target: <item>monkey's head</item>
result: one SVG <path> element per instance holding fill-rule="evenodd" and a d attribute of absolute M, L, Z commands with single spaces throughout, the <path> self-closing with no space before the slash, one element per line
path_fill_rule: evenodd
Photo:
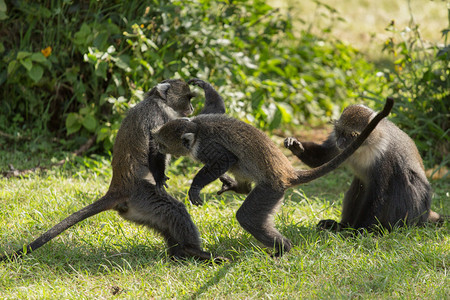
<path fill-rule="evenodd" d="M 158 144 L 159 148 L 159 152 L 166 154 L 171 154 L 175 156 L 189 156 L 192 152 L 192 147 L 195 141 L 196 134 L 198 125 L 186 118 L 182 118 L 180 119 L 176 119 L 168 122 L 156 130 L 152 131 L 152 135 Z"/>
<path fill-rule="evenodd" d="M 154 93 L 160 97 L 166 104 L 181 115 L 186 117 L 193 113 L 193 107 L 191 103 L 191 99 L 196 96 L 196 93 L 192 92 L 188 84 L 180 79 L 168 79 L 170 80 L 165 80 L 158 84 L 150 93 L 150 94 Z"/>
<path fill-rule="evenodd" d="M 334 122 L 334 132 L 336 140 L 336 146 L 341 150 L 345 149 L 348 146 L 357 138 L 371 120 L 376 114 L 374 111 L 367 107 L 362 105 L 352 105 L 345 108 L 341 116 L 338 120 Z M 374 131 L 365 141 L 362 146 L 370 143 L 371 136 L 376 132 Z"/>

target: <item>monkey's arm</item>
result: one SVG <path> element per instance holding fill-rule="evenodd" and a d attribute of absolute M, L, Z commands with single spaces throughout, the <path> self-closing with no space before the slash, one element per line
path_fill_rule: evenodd
<path fill-rule="evenodd" d="M 225 108 L 224 101 L 223 99 L 212 86 L 212 85 L 204 81 L 197 78 L 194 78 L 190 80 L 189 79 L 188 84 L 192 84 L 196 85 L 200 87 L 204 90 L 205 96 L 205 103 L 204 107 L 200 113 L 201 114 L 224 114 L 226 109 Z"/>
<path fill-rule="evenodd" d="M 243 194 L 247 194 L 250 193 L 252 186 L 251 188 L 251 183 L 247 182 L 241 182 L 236 180 L 232 178 L 226 174 L 221 175 L 219 178 L 222 183 L 222 189 L 217 192 L 218 196 L 227 191 L 233 191 L 237 193 Z"/>
<path fill-rule="evenodd" d="M 230 169 L 238 160 L 236 156 L 222 146 L 216 143 L 211 143 L 203 148 L 201 152 L 197 154 L 197 158 L 205 164 L 203 168 L 198 172 L 194 178 L 188 193 L 191 203 L 197 205 L 201 205 L 203 202 L 200 197 L 200 191 L 207 185 L 213 181 L 224 175 L 224 173 Z"/>
<path fill-rule="evenodd" d="M 149 170 L 154 178 L 156 187 L 160 191 L 167 187 L 166 181 L 169 179 L 165 174 L 167 156 L 157 151 L 157 148 L 152 138 L 150 138 L 150 142 L 148 158 L 148 164 Z"/>
<path fill-rule="evenodd" d="M 284 146 L 288 149 L 302 161 L 310 167 L 314 168 L 319 166 L 331 160 L 340 153 L 336 145 L 334 138 L 329 135 L 328 139 L 321 144 L 319 144 L 312 142 L 302 142 L 298 141 L 295 137 L 290 137 L 286 138 L 284 142 Z"/>

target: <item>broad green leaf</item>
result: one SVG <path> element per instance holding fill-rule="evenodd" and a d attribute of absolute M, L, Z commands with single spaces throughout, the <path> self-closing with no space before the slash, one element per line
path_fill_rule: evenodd
<path fill-rule="evenodd" d="M 82 108 L 81 108 L 79 112 L 80 114 L 84 116 L 90 114 L 92 111 L 91 107 L 87 106 Z"/>
<path fill-rule="evenodd" d="M 7 8 L 6 4 L 4 0 L 0 0 L 0 12 L 5 12 L 6 14 Z"/>
<path fill-rule="evenodd" d="M 7 73 L 8 76 L 12 74 L 12 73 L 15 69 L 17 65 L 17 61 L 15 60 L 13 60 L 8 64 Z"/>
<path fill-rule="evenodd" d="M 31 69 L 28 73 L 29 77 L 35 82 L 39 82 L 42 77 L 44 72 L 44 70 L 41 66 L 34 64 Z"/>
<path fill-rule="evenodd" d="M 111 135 L 111 129 L 107 127 L 103 126 L 99 131 L 98 129 L 97 138 L 97 142 L 103 140 Z"/>
<path fill-rule="evenodd" d="M 97 121 L 93 115 L 89 114 L 85 116 L 82 122 L 82 124 L 88 131 L 93 132 L 94 132 L 97 126 Z"/>
<path fill-rule="evenodd" d="M 290 123 L 292 120 L 293 111 L 292 107 L 288 104 L 283 102 L 280 102 L 276 104 L 279 111 L 280 112 L 282 121 L 286 123 Z"/>
<path fill-rule="evenodd" d="M 74 34 L 74 43 L 78 45 L 87 45 L 88 41 L 88 36 L 91 35 L 91 28 L 85 23 L 83 23 L 79 31 Z"/>
<path fill-rule="evenodd" d="M 255 111 L 259 111 L 261 107 L 264 102 L 264 93 L 262 89 L 258 89 L 253 93 L 251 94 L 251 98 L 252 110 Z"/>
<path fill-rule="evenodd" d="M 17 54 L 17 60 L 20 60 L 30 56 L 31 54 L 30 52 L 20 51 Z"/>
<path fill-rule="evenodd" d="M 20 60 L 20 62 L 27 70 L 28 71 L 32 70 L 33 64 L 30 58 L 27 58 L 23 60 Z"/>
<path fill-rule="evenodd" d="M 277 106 L 277 110 L 276 110 L 272 120 L 269 127 L 272 130 L 279 127 L 281 123 L 282 119 L 282 114 L 280 110 L 279 106 Z"/>
<path fill-rule="evenodd" d="M 79 121 L 79 115 L 75 113 L 69 113 L 66 119 L 66 125 L 67 135 L 69 135 L 75 132 L 79 131 L 79 130 L 81 127 L 81 125 Z"/>
<path fill-rule="evenodd" d="M 42 53 L 38 52 L 37 53 L 33 53 L 31 56 L 31 60 L 37 62 L 45 62 L 47 59 Z"/>

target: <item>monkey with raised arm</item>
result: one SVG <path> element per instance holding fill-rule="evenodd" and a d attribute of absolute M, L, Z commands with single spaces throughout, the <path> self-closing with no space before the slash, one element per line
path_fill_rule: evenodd
<path fill-rule="evenodd" d="M 241 121 L 222 115 L 202 115 L 189 119 L 179 119 L 170 121 L 152 133 L 159 146 L 159 152 L 179 156 L 190 156 L 204 164 L 203 168 L 195 176 L 189 191 L 189 198 L 191 202 L 198 205 L 202 203 L 199 193 L 203 187 L 220 177 L 223 178 L 225 172 L 229 171 L 234 174 L 237 182 L 231 182 L 225 181 L 221 192 L 228 190 L 234 190 L 245 193 L 250 192 L 235 215 L 241 226 L 267 247 L 275 247 L 275 256 L 280 256 L 291 249 L 291 242 L 274 227 L 273 220 L 273 215 L 283 200 L 286 189 L 315 179 L 326 174 L 337 167 L 355 151 L 367 137 L 381 119 L 388 115 L 393 105 L 393 100 L 388 98 L 385 108 L 381 113 L 377 114 L 355 141 L 334 159 L 318 168 L 310 170 L 295 170 L 281 151 L 266 134 L 252 126 Z M 249 183 L 255 182 L 255 186 L 252 190 Z"/>
<path fill-rule="evenodd" d="M 129 110 L 121 125 L 114 144 L 112 164 L 113 174 L 109 189 L 106 194 L 96 201 L 71 215 L 50 229 L 25 247 L 27 253 L 34 251 L 68 228 L 89 217 L 110 209 L 116 210 L 123 218 L 156 230 L 163 236 L 169 248 L 169 255 L 182 258 L 190 256 L 206 260 L 215 258 L 212 254 L 202 250 L 198 231 L 184 205 L 166 192 L 164 188 L 166 184 L 165 168 L 167 160 L 166 155 L 160 153 L 151 133 L 152 130 L 175 118 L 188 116 L 194 111 L 190 101 L 195 95 L 182 79 L 162 81 L 146 95 L 145 99 Z M 197 85 L 204 89 L 206 99 L 203 113 L 225 113 L 225 107 L 222 99 L 210 84 L 198 79 L 192 79 L 189 83 Z M 20 249 L 12 253 L 9 257 L 17 258 L 25 253 Z M 0 260 L 5 260 L 8 256 L 4 256 Z"/>
<path fill-rule="evenodd" d="M 432 191 L 425 174 L 423 163 L 416 146 L 412 139 L 389 120 L 385 119 L 381 121 L 375 129 L 361 146 L 345 163 L 354 175 L 350 188 L 346 193 L 343 202 L 342 218 L 339 223 L 333 220 L 321 220 L 317 226 L 321 229 L 328 229 L 339 230 L 344 228 L 361 229 L 365 228 L 371 230 L 380 225 L 384 228 L 390 230 L 395 226 L 412 225 L 418 225 L 428 221 L 436 222 L 442 219 L 438 214 L 430 210 Z M 353 105 L 344 109 L 342 115 L 334 124 L 334 129 L 326 140 L 321 144 L 310 142 L 301 142 L 292 137 L 285 139 L 285 146 L 304 163 L 314 168 L 326 163 L 336 157 L 353 141 L 357 138 L 365 127 L 376 115 L 374 111 L 362 105 Z"/>

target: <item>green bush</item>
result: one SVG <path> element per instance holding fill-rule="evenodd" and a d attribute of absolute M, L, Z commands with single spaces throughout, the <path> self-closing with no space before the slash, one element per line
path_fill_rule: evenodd
<path fill-rule="evenodd" d="M 321 38 L 304 31 L 296 39 L 289 18 L 266 4 L 264 0 L 223 2 L 211 1 L 88 1 L 78 2 L 46 0 L 35 3 L 17 0 L 9 4 L 3 12 L 7 17 L 0 25 L 0 84 L 2 95 L 0 129 L 9 133 L 20 132 L 38 136 L 47 132 L 62 138 L 68 136 L 67 147 L 72 148 L 96 133 L 98 145 L 107 150 L 111 148 L 113 139 L 126 110 L 137 101 L 156 83 L 166 78 L 179 77 L 186 79 L 199 77 L 213 82 L 225 99 L 229 112 L 262 128 L 272 129 L 289 122 L 299 123 L 312 118 L 321 119 L 339 115 L 341 106 L 348 104 L 363 91 L 374 87 L 372 66 L 364 61 L 355 49 L 329 37 Z"/>
<path fill-rule="evenodd" d="M 385 44 L 385 50 L 391 53 L 395 61 L 395 70 L 385 72 L 388 80 L 388 93 L 398 99 L 394 112 L 393 121 L 410 135 L 416 143 L 428 167 L 439 165 L 443 166 L 450 164 L 450 157 L 449 153 L 450 139 L 449 133 L 450 129 L 450 48 L 448 39 L 450 30 L 449 28 L 442 31 L 444 44 L 429 45 L 421 39 L 418 25 L 402 30 L 398 30 L 393 23 L 387 28 L 393 35 Z"/>

